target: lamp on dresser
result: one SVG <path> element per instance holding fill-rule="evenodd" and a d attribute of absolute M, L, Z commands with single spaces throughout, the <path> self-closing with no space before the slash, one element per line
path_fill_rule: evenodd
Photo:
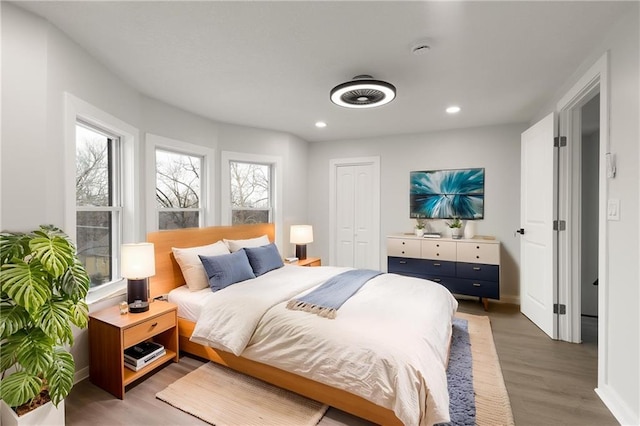
<path fill-rule="evenodd" d="M 129 305 L 129 312 L 136 313 L 145 312 L 149 310 L 149 296 L 148 277 L 155 275 L 155 266 L 154 245 L 151 243 L 137 243 L 123 244 L 121 247 L 121 266 L 122 276 L 127 279 L 127 302 Z"/>
<path fill-rule="evenodd" d="M 292 225 L 290 231 L 290 241 L 292 244 L 296 244 L 296 257 L 300 260 L 306 259 L 306 244 L 313 242 L 313 230 L 311 225 Z"/>

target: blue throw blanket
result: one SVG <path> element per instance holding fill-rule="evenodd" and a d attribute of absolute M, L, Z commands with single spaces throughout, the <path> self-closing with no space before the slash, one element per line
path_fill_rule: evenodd
<path fill-rule="evenodd" d="M 354 294 L 368 281 L 381 273 L 380 271 L 367 270 L 363 269 L 357 269 L 344 272 L 331 278 L 311 292 L 297 299 L 292 299 L 287 304 L 287 308 L 293 310 L 300 310 L 316 314 L 322 317 L 333 319 L 336 317 L 336 311 Z"/>

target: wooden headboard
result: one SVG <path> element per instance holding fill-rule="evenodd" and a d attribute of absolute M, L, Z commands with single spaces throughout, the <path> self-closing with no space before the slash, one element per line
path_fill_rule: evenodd
<path fill-rule="evenodd" d="M 147 241 L 154 243 L 156 275 L 149 279 L 149 287 L 151 298 L 167 293 L 171 290 L 185 284 L 184 278 L 172 252 L 172 247 L 183 248 L 200 246 L 214 243 L 223 239 L 228 239 L 232 240 L 253 238 L 261 236 L 266 234 L 272 243 L 275 239 L 275 224 L 250 224 L 252 225 L 220 226 L 202 228 L 193 228 L 174 230 L 160 231 L 147 234 Z"/>

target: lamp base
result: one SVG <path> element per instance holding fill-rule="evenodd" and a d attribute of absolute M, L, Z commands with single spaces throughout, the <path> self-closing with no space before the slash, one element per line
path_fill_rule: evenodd
<path fill-rule="evenodd" d="M 127 302 L 129 305 L 129 312 L 136 313 L 145 312 L 149 310 L 148 298 L 148 281 L 147 277 L 142 279 L 128 279 L 127 286 Z"/>
<path fill-rule="evenodd" d="M 306 245 L 296 245 L 296 256 L 299 260 L 303 260 L 307 258 L 306 249 L 307 248 Z"/>
<path fill-rule="evenodd" d="M 129 304 L 129 312 L 132 313 L 140 313 L 145 312 L 149 310 L 149 303 L 145 301 L 142 301 L 138 300 L 134 302 Z"/>

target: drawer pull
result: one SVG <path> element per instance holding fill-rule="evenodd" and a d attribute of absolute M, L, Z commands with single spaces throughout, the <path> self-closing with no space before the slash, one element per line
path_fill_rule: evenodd
<path fill-rule="evenodd" d="M 480 249 L 480 247 L 478 246 L 475 247 L 478 249 Z"/>
<path fill-rule="evenodd" d="M 436 252 L 436 256 L 439 256 L 441 254 L 437 253 Z"/>
<path fill-rule="evenodd" d="M 478 259 L 481 257 L 477 256 L 475 257 Z"/>
<path fill-rule="evenodd" d="M 431 280 L 435 281 L 433 282 L 440 283 L 441 281 L 441 279 L 437 278 L 435 278 Z"/>
<path fill-rule="evenodd" d="M 433 263 L 433 266 L 435 267 L 439 267 L 442 265 L 439 263 Z"/>
<path fill-rule="evenodd" d="M 405 245 L 405 242 L 403 240 L 402 245 Z"/>
<path fill-rule="evenodd" d="M 158 324 L 158 322 L 156 322 L 152 324 L 151 325 L 152 328 L 157 326 Z"/>
<path fill-rule="evenodd" d="M 400 263 L 398 264 L 407 264 L 407 261 L 402 260 L 398 262 Z"/>
<path fill-rule="evenodd" d="M 477 283 L 476 283 L 471 284 L 475 287 L 481 287 L 481 284 Z"/>
<path fill-rule="evenodd" d="M 405 251 L 400 252 L 403 254 L 405 254 Z"/>
<path fill-rule="evenodd" d="M 473 267 L 473 270 L 475 271 L 479 271 L 482 269 L 479 267 Z"/>

